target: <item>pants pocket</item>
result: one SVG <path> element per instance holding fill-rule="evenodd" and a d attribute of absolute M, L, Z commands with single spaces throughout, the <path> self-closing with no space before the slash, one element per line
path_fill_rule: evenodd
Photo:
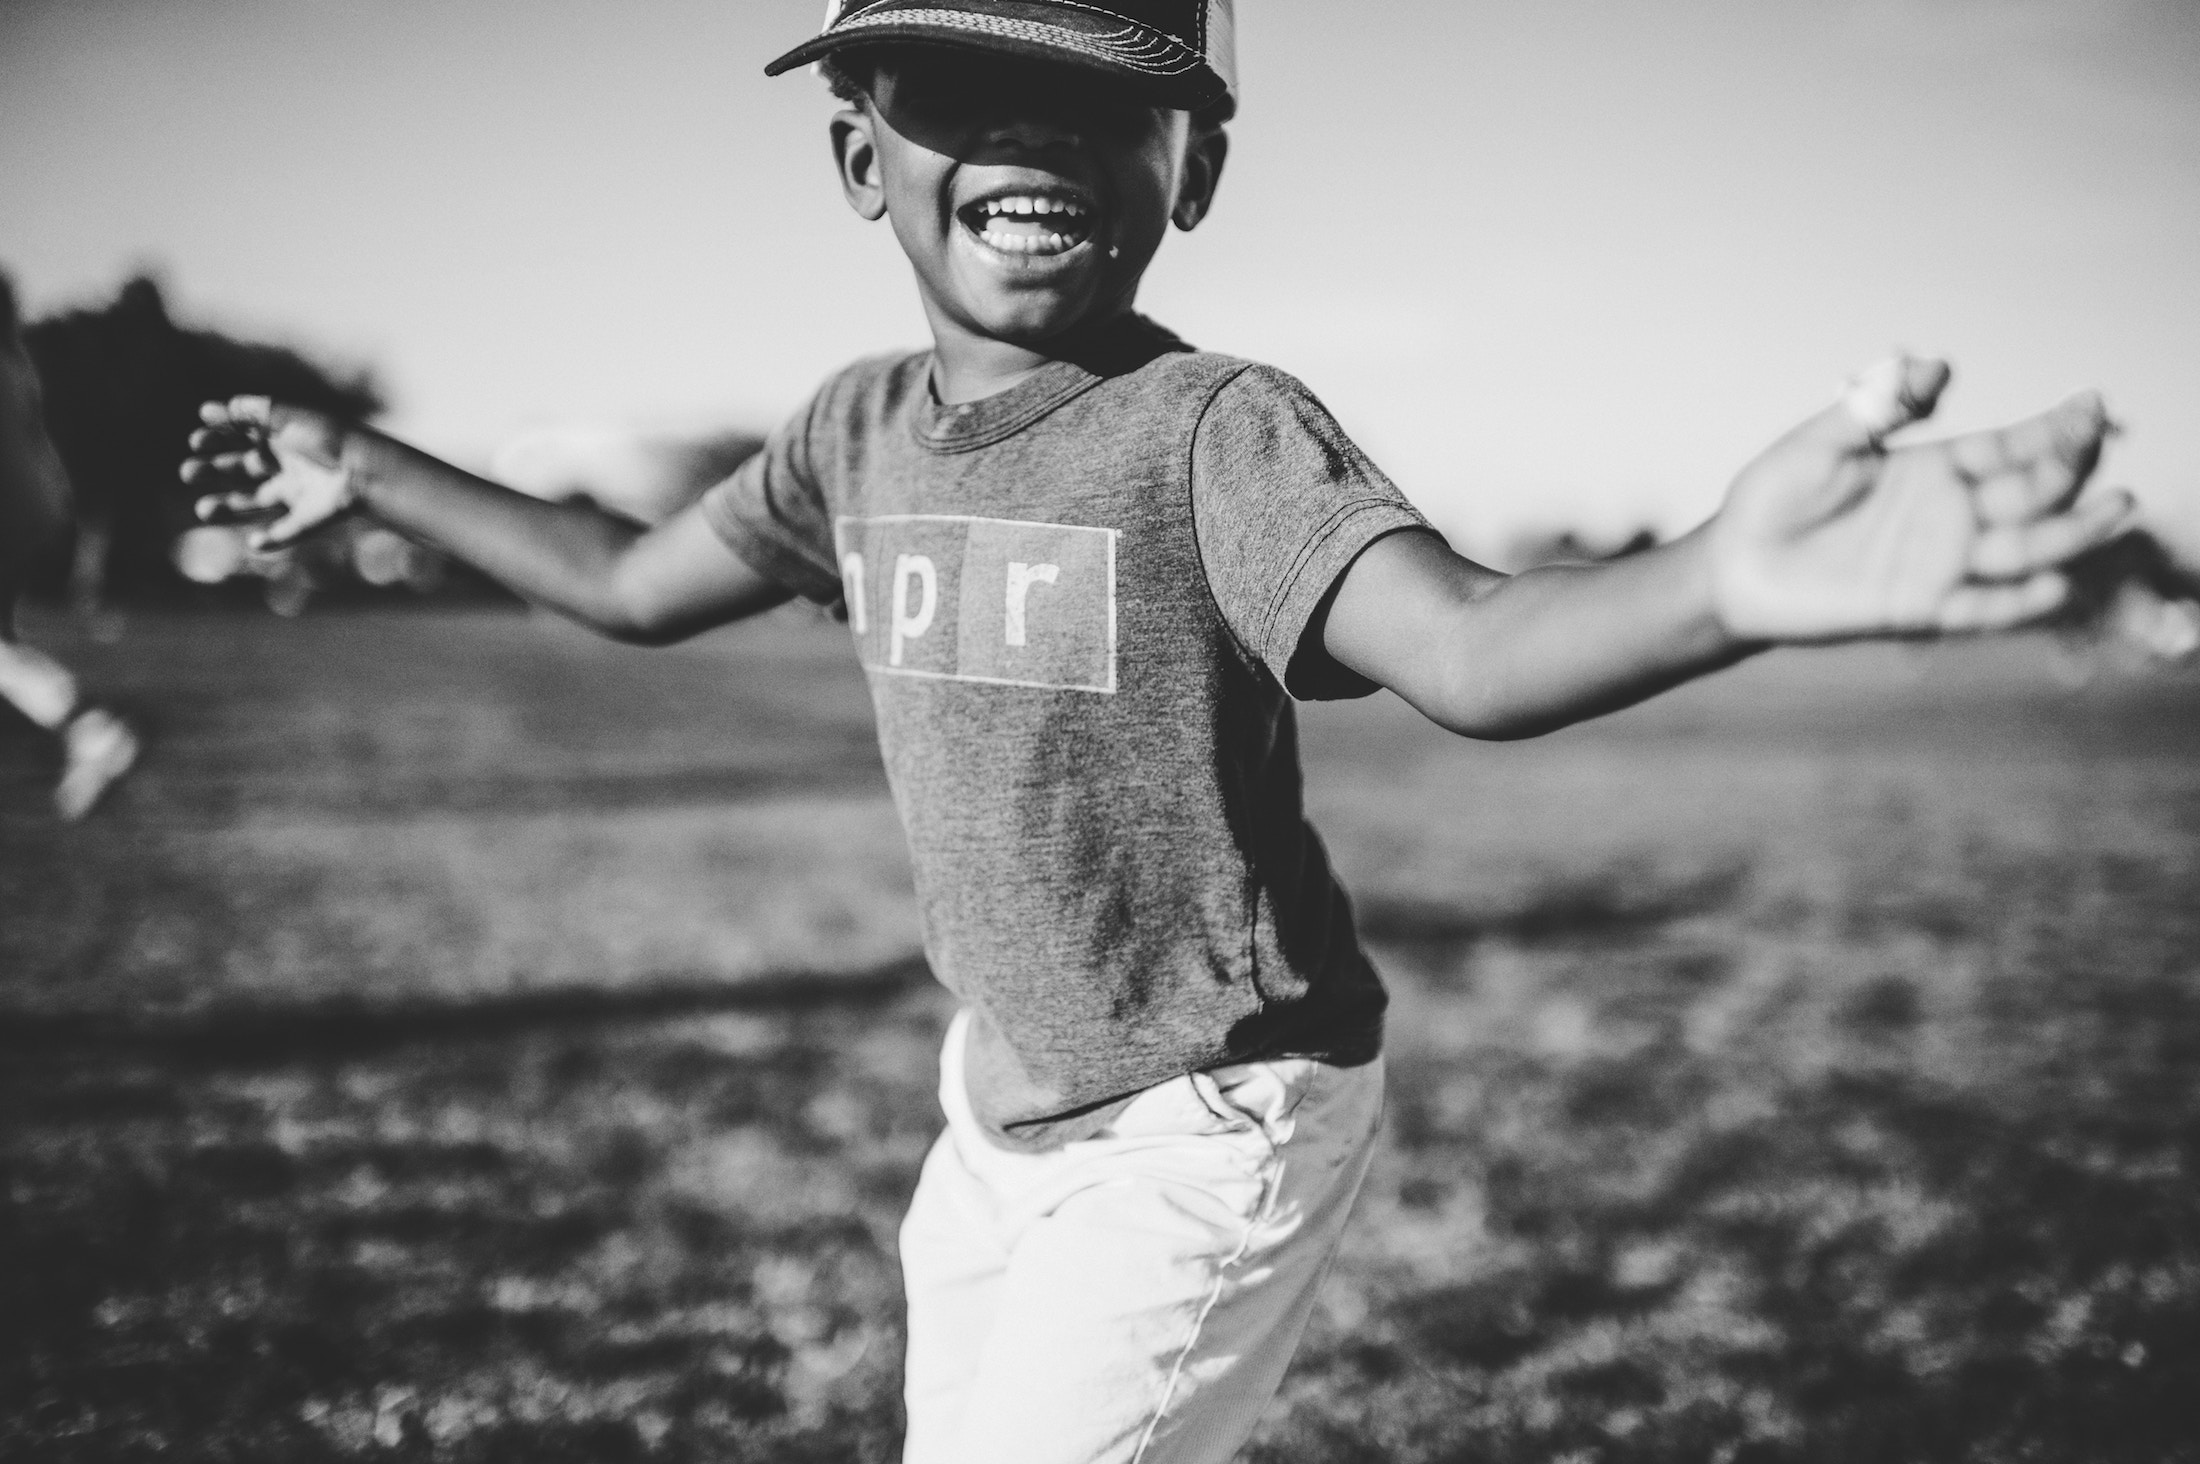
<path fill-rule="evenodd" d="M 1215 1136 L 1246 1131 L 1258 1126 L 1218 1096 L 1209 1074 L 1195 1073 L 1174 1078 L 1144 1091 L 1132 1100 L 1102 1134 L 1101 1138 L 1126 1139 Z"/>
<path fill-rule="evenodd" d="M 1205 1080 L 1204 1090 L 1218 1109 L 1267 1135 L 1271 1141 L 1279 1145 L 1289 1140 L 1298 1111 L 1330 1070 L 1328 1065 L 1311 1058 L 1292 1058 L 1236 1065 L 1193 1076 Z"/>

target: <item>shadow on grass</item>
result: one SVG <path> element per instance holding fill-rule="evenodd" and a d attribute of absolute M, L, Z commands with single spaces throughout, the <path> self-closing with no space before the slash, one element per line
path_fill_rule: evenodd
<path fill-rule="evenodd" d="M 125 1048 L 190 1064 L 248 1064 L 362 1056 L 421 1041 L 492 1039 L 541 1030 L 590 1028 L 714 1014 L 795 1013 L 831 1008 L 863 1009 L 888 1003 L 932 979 L 923 959 L 911 959 L 856 973 L 806 973 L 728 980 L 659 981 L 615 990 L 577 988 L 455 1001 L 389 1003 L 350 999 L 280 1005 L 227 1001 L 180 1013 L 77 1012 L 0 1014 L 0 1056 Z"/>
<path fill-rule="evenodd" d="M 1453 902 L 1372 897 L 1356 904 L 1360 932 L 1371 941 L 1402 946 L 1455 946 L 1485 940 L 1506 940 L 1522 944 L 1607 941 L 1636 936 L 1687 918 L 1728 908 L 1745 891 L 1750 873 L 1746 865 L 1735 864 L 1681 882 L 1658 878 L 1653 870 L 1626 864 L 1581 877 L 1552 879 L 1536 886 L 1524 900 L 1497 909 L 1467 909 Z"/>

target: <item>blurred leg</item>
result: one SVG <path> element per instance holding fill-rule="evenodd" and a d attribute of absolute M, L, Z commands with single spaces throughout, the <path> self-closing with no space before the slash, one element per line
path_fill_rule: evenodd
<path fill-rule="evenodd" d="M 77 709 L 78 689 L 74 677 L 58 661 L 14 639 L 8 626 L 0 624 L 0 695 L 20 710 L 26 717 L 49 731 L 60 732 Z"/>
<path fill-rule="evenodd" d="M 134 764 L 140 748 L 136 735 L 121 718 L 101 708 L 81 709 L 78 683 L 59 661 L 14 639 L 12 633 L 12 600 L 5 616 L 0 616 L 0 695 L 32 721 L 62 738 L 65 765 L 54 796 L 60 816 L 71 820 L 83 817 Z"/>
<path fill-rule="evenodd" d="M 137 736 L 121 718 L 96 706 L 80 713 L 70 721 L 64 731 L 65 766 L 54 795 L 56 806 L 63 819 L 75 820 L 87 815 L 123 775 L 134 766 L 140 747 Z"/>

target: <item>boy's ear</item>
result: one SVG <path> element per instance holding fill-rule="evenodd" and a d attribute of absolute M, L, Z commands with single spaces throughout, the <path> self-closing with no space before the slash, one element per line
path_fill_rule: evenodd
<path fill-rule="evenodd" d="M 1228 154 L 1229 143 L 1226 131 L 1218 126 L 1194 127 L 1188 140 L 1183 177 L 1171 218 L 1177 228 L 1186 231 L 1194 229 L 1210 212 Z"/>
<path fill-rule="evenodd" d="M 884 216 L 887 207 L 874 131 L 876 122 L 867 108 L 849 108 L 837 112 L 829 125 L 837 169 L 844 194 L 850 206 L 867 221 L 875 221 Z"/>

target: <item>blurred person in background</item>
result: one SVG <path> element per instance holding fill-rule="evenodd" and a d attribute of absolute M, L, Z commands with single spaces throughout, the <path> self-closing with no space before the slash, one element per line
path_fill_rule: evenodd
<path fill-rule="evenodd" d="M 53 798 L 64 819 L 82 818 L 135 763 L 139 749 L 137 735 L 114 711 L 85 703 L 75 676 L 56 659 L 19 641 L 14 621 L 18 599 L 49 558 L 68 555 L 74 510 L 71 482 L 46 428 L 39 377 L 23 344 L 16 296 L 9 281 L 0 275 L 0 695 L 38 726 L 59 738 L 63 754 L 62 771 Z"/>

